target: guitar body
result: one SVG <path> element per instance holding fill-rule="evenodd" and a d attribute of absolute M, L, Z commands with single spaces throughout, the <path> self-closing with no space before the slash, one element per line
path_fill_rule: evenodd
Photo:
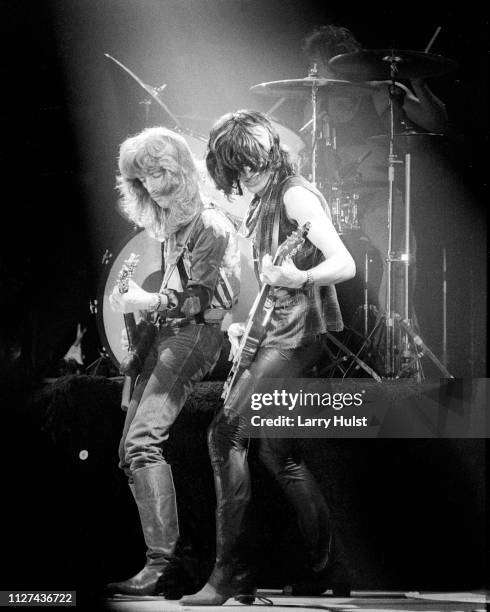
<path fill-rule="evenodd" d="M 128 334 L 128 341 L 130 348 L 126 357 L 121 361 L 120 368 L 121 374 L 132 376 L 137 376 L 141 371 L 142 366 L 150 348 L 155 338 L 157 329 L 156 325 L 150 321 L 143 319 L 136 324 L 134 313 L 124 314 L 125 323 Z"/>
<path fill-rule="evenodd" d="M 157 330 L 157 326 L 152 322 L 142 318 L 137 324 L 133 313 L 127 313 L 123 315 L 128 339 L 128 355 L 120 362 L 120 371 L 124 376 L 123 392 L 122 397 L 121 406 L 123 410 L 127 410 L 137 379 L 141 371 L 144 361 L 155 338 Z M 128 289 L 129 280 L 134 272 L 138 262 L 138 257 L 132 253 L 130 258 L 124 262 L 122 269 L 118 276 L 117 286 L 120 293 L 125 293 Z"/>
<path fill-rule="evenodd" d="M 266 330 L 260 321 L 254 321 L 247 337 L 246 343 L 243 347 L 241 354 L 241 359 L 240 363 L 241 367 L 246 368 L 250 366 L 254 359 L 259 349 L 266 334 Z"/>
<path fill-rule="evenodd" d="M 274 308 L 274 301 L 269 297 L 271 286 L 264 284 L 261 289 L 251 309 L 239 347 L 235 356 L 221 396 L 224 400 L 225 404 L 240 374 L 251 365 L 265 337 L 268 324 Z M 293 256 L 303 243 L 311 225 L 307 223 L 301 228 L 292 233 L 279 247 L 273 260 L 273 265 L 280 265 L 286 256 Z"/>

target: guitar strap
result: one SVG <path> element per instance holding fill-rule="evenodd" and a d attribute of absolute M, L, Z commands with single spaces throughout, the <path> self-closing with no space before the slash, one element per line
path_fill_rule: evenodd
<path fill-rule="evenodd" d="M 165 273 L 165 267 L 166 263 L 165 256 L 165 241 L 164 241 L 162 242 L 161 243 L 161 250 L 160 248 L 161 254 L 161 268 L 162 278 L 164 277 Z"/>
<path fill-rule="evenodd" d="M 271 244 L 270 252 L 272 256 L 276 253 L 279 245 L 279 234 L 283 192 L 290 175 L 283 180 L 279 186 L 279 195 L 278 199 L 279 205 L 275 207 L 273 221 Z M 260 286 L 259 262 L 258 255 L 254 245 L 253 250 L 254 254 L 253 259 L 255 275 Z"/>
<path fill-rule="evenodd" d="M 180 263 L 193 230 L 197 222 L 201 215 L 200 211 L 194 219 L 185 235 L 183 243 L 178 246 L 180 251 L 175 260 L 175 261 L 166 268 L 163 276 L 163 280 L 159 292 L 161 292 L 167 288 L 168 283 L 173 274 L 176 267 L 177 267 L 180 274 L 185 267 L 186 266 L 180 265 Z M 165 267 L 165 249 L 162 243 L 162 267 Z M 182 284 L 187 283 L 187 273 L 181 279 Z"/>
<path fill-rule="evenodd" d="M 271 247 L 271 253 L 275 254 L 277 251 L 279 243 L 279 236 L 280 218 L 282 202 L 282 197 L 279 200 L 279 206 L 276 206 L 274 213 L 272 234 Z M 282 196 L 282 188 L 280 194 Z"/>
<path fill-rule="evenodd" d="M 279 238 L 280 220 L 283 203 L 283 193 L 290 175 L 283 180 L 279 186 L 279 195 L 278 199 L 279 205 L 275 209 L 274 213 L 272 234 L 271 249 L 271 254 L 276 254 L 279 244 Z"/>

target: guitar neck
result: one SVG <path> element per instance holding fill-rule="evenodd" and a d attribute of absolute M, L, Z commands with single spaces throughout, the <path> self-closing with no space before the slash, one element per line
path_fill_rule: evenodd
<path fill-rule="evenodd" d="M 268 296 L 271 287 L 267 284 L 263 284 L 253 304 L 248 316 L 247 323 L 248 328 L 253 322 L 259 310 L 264 304 Z"/>
<path fill-rule="evenodd" d="M 137 325 L 134 313 L 125 313 L 123 314 L 128 340 L 129 350 L 133 350 L 135 344 L 136 334 L 136 329 Z"/>
<path fill-rule="evenodd" d="M 225 406 L 233 387 L 240 374 L 241 368 L 248 367 L 254 359 L 263 339 L 274 308 L 274 300 L 268 300 L 272 286 L 268 284 L 263 284 L 250 310 L 243 334 L 234 358 L 232 366 L 224 385 L 222 396 Z M 293 256 L 308 233 L 310 224 L 305 224 L 294 236 L 290 236 L 277 250 L 272 261 L 272 265 L 281 265 L 286 255 Z M 262 321 L 256 320 L 260 311 Z"/>

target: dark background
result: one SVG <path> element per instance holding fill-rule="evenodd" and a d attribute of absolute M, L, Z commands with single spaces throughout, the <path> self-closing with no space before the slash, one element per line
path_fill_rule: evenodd
<path fill-rule="evenodd" d="M 423 51 L 439 24 L 443 28 L 431 51 L 458 60 L 458 71 L 431 81 L 432 89 L 445 101 L 451 120 L 450 136 L 415 163 L 414 221 L 419 242 L 416 305 L 424 338 L 437 355 L 441 349 L 441 251 L 447 248 L 449 368 L 458 378 L 486 375 L 486 156 L 487 134 L 486 59 L 487 15 L 475 4 L 465 3 L 454 10 L 444 3 L 398 5 L 386 2 L 359 5 L 292 0 L 99 0 L 68 0 L 36 3 L 1 1 L 2 21 L 2 208 L 3 234 L 0 273 L 2 376 L 9 370 L 15 386 L 2 403 L 15 431 L 8 436 L 3 529 L 7 544 L 3 550 L 9 582 L 1 588 L 96 584 L 141 564 L 130 552 L 141 546 L 135 517 L 113 458 L 121 421 L 111 397 L 97 399 L 106 418 L 97 440 L 110 440 L 100 460 L 82 464 L 72 452 L 78 445 L 64 449 L 36 435 L 44 423 L 46 404 L 31 402 L 31 386 L 50 373 L 72 343 L 78 321 L 89 328 L 84 341 L 85 364 L 98 357 L 101 345 L 88 302 L 96 297 L 105 249 L 116 249 L 132 230 L 116 209 L 114 182 L 118 145 L 128 135 L 148 124 L 167 122 L 164 112 L 153 106 L 147 119 L 141 101 L 146 96 L 103 55 L 109 52 L 151 85 L 167 84 L 163 100 L 190 127 L 206 135 L 213 121 L 224 112 L 245 106 L 266 110 L 274 100 L 256 97 L 248 88 L 258 82 L 306 76 L 307 62 L 300 50 L 302 38 L 314 25 L 332 21 L 351 28 L 367 48 L 395 47 Z M 310 462 L 339 513 L 348 515 L 342 525 L 357 568 L 357 588 L 472 588 L 483 584 L 485 445 L 480 441 L 365 441 L 312 444 Z M 271 484 L 263 487 L 263 507 L 282 514 Z M 286 526 L 266 529 L 265 539 L 274 550 Z M 280 581 L 282 559 L 289 557 L 280 548 L 269 583 Z M 288 103 L 278 114 L 280 121 L 293 123 L 295 109 Z M 90 440 L 97 419 L 82 418 Z M 200 445 L 203 469 L 208 469 L 202 432 Z M 114 506 L 122 498 L 122 511 Z"/>
<path fill-rule="evenodd" d="M 149 124 L 172 123 L 159 106 L 153 105 L 147 118 L 141 101 L 149 97 L 127 74 L 103 55 L 109 53 L 151 85 L 167 84 L 162 99 L 185 126 L 206 135 L 213 121 L 224 112 L 245 106 L 267 110 L 276 99 L 249 92 L 250 86 L 264 81 L 305 76 L 308 64 L 300 49 L 303 38 L 314 25 L 330 21 L 350 27 L 367 49 L 390 46 L 423 51 L 439 25 L 443 28 L 430 51 L 459 61 L 459 70 L 431 81 L 431 87 L 446 103 L 451 123 L 450 135 L 413 157 L 413 222 L 418 241 L 415 305 L 424 339 L 438 356 L 442 349 L 442 249 L 446 247 L 448 263 L 448 338 L 449 368 L 456 377 L 485 375 L 486 271 L 486 175 L 487 109 L 486 86 L 486 14 L 473 3 L 453 10 L 442 3 L 399 7 L 387 2 L 352 7 L 339 3 L 238 0 L 131 1 L 127 0 L 67 0 L 63 2 L 21 3 L 2 1 L 3 86 L 2 100 L 4 193 L 1 286 L 7 341 L 22 335 L 24 358 L 36 372 L 45 375 L 55 360 L 63 356 L 74 339 L 77 321 L 90 329 L 83 342 L 88 364 L 101 348 L 89 307 L 103 272 L 102 257 L 107 248 L 114 252 L 132 229 L 117 212 L 114 184 L 118 146 L 126 136 Z M 289 102 L 276 112 L 277 120 L 298 128 L 294 104 Z"/>

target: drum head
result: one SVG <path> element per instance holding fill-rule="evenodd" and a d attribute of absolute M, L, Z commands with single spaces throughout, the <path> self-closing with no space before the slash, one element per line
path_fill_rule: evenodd
<path fill-rule="evenodd" d="M 294 131 L 285 125 L 273 120 L 270 121 L 279 136 L 281 145 L 290 155 L 292 163 L 296 166 L 300 161 L 301 152 L 305 149 L 305 144 L 302 138 Z"/>
<path fill-rule="evenodd" d="M 128 353 L 121 347 L 121 332 L 125 328 L 123 315 L 112 310 L 109 301 L 109 296 L 117 282 L 117 277 L 124 263 L 133 253 L 139 256 L 139 262 L 133 275 L 133 280 L 147 291 L 155 292 L 159 290 L 162 281 L 161 262 L 161 243 L 151 238 L 146 231 L 141 230 L 130 234 L 119 247 L 116 252 L 106 259 L 105 268 L 99 284 L 97 318 L 97 323 L 100 339 L 114 364 L 118 367 L 121 361 Z"/>
<path fill-rule="evenodd" d="M 133 275 L 133 280 L 147 291 L 157 292 L 160 288 L 162 282 L 161 259 L 161 242 L 151 238 L 144 229 L 130 234 L 122 243 L 114 254 L 107 258 L 99 286 L 98 297 L 97 324 L 100 340 L 114 364 L 118 367 L 121 361 L 127 354 L 121 345 L 121 333 L 125 326 L 123 315 L 112 310 L 109 301 L 109 296 L 117 282 L 117 277 L 124 263 L 133 253 L 139 256 L 139 262 Z M 250 243 L 247 239 L 239 237 L 238 242 L 241 255 L 241 284 L 239 300 L 230 314 L 226 316 L 222 326 L 225 330 L 232 322 L 245 321 L 258 291 L 258 287 L 253 268 Z"/>

